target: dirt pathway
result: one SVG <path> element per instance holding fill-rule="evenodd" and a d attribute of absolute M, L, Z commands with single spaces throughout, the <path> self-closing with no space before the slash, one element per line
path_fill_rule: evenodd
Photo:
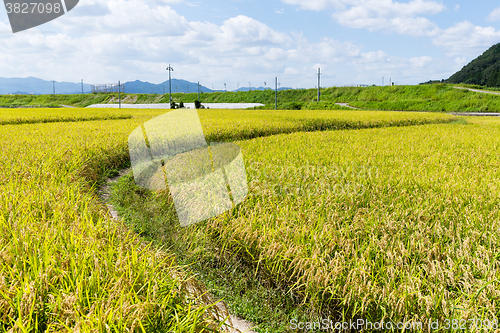
<path fill-rule="evenodd" d="M 500 92 L 495 92 L 482 90 L 469 88 L 461 87 L 453 87 L 456 89 L 467 90 L 475 92 L 489 94 L 500 95 Z"/>
<path fill-rule="evenodd" d="M 117 182 L 120 178 L 129 173 L 132 169 L 128 168 L 120 171 L 118 176 L 108 179 L 106 184 L 102 186 L 98 189 L 100 199 L 105 203 L 108 208 L 110 215 L 115 219 L 119 219 L 118 213 L 113 205 L 109 203 L 109 198 L 111 194 L 111 184 Z M 232 333 L 257 333 L 250 329 L 255 326 L 249 322 L 236 316 L 232 315 L 230 317 L 230 324 L 233 328 L 229 328 L 227 332 Z"/>
<path fill-rule="evenodd" d="M 361 109 L 352 106 L 347 103 L 334 103 L 337 105 L 353 109 L 359 110 Z"/>

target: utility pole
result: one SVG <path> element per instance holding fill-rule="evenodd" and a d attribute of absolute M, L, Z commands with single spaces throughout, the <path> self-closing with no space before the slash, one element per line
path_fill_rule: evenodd
<path fill-rule="evenodd" d="M 198 88 L 198 101 L 200 101 L 200 84 L 198 80 L 198 86 L 197 84 Z"/>
<path fill-rule="evenodd" d="M 276 76 L 275 91 L 275 110 L 277 110 L 277 97 L 278 83 L 278 79 Z"/>
<path fill-rule="evenodd" d="M 317 101 L 320 102 L 320 80 L 321 72 L 319 67 L 318 69 L 318 89 L 317 96 L 318 94 Z"/>
<path fill-rule="evenodd" d="M 226 83 L 224 83 L 225 91 L 226 92 L 227 92 Z"/>
<path fill-rule="evenodd" d="M 391 77 L 389 82 L 391 87 L 392 85 L 392 78 Z"/>
<path fill-rule="evenodd" d="M 212 94 L 214 91 L 214 84 L 212 84 Z"/>
<path fill-rule="evenodd" d="M 384 86 L 384 77 L 382 77 L 382 86 Z"/>
<path fill-rule="evenodd" d="M 119 109 L 121 109 L 121 84 L 119 80 L 118 84 L 119 94 Z"/>
<path fill-rule="evenodd" d="M 53 95 L 55 95 L 55 81 L 51 81 L 53 82 Z"/>
<path fill-rule="evenodd" d="M 251 91 L 251 83 L 249 81 L 249 91 Z"/>
<path fill-rule="evenodd" d="M 170 65 L 169 63 L 169 67 L 168 67 L 165 69 L 169 71 L 169 99 L 171 104 L 172 102 L 172 98 L 171 93 L 172 95 L 171 84 L 171 71 L 175 71 L 174 70 Z"/>

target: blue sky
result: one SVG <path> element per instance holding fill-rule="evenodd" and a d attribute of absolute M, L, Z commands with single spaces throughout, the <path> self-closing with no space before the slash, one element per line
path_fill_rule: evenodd
<path fill-rule="evenodd" d="M 208 87 L 223 89 L 225 82 L 230 90 L 243 86 L 256 86 L 271 85 L 278 76 L 281 86 L 310 88 L 317 85 L 316 73 L 319 66 L 322 70 L 322 86 L 337 86 L 363 84 L 375 84 L 388 83 L 390 78 L 397 84 L 415 84 L 432 79 L 447 78 L 494 44 L 500 43 L 500 3 L 491 1 L 373 0 L 238 0 L 220 1 L 152 0 L 81 0 L 77 7 L 58 19 L 22 33 L 12 34 L 5 9 L 0 10 L 0 77 L 22 77 L 33 76 L 48 80 L 95 83 L 109 83 L 119 81 L 140 80 L 158 83 L 169 78 L 165 68 L 170 61 L 174 69 L 173 78 L 197 81 Z"/>

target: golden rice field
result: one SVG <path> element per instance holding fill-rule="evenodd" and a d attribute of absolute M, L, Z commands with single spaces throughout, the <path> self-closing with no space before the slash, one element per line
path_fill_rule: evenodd
<path fill-rule="evenodd" d="M 18 108 L 9 108 L 5 109 L 0 109 L 0 125 L 15 124 L 43 123 L 58 122 L 71 122 L 99 120 L 127 119 L 132 118 L 131 114 L 126 111 L 103 109 L 66 108 L 62 109 L 56 108 L 30 108 L 26 109 Z"/>
<path fill-rule="evenodd" d="M 346 313 L 381 315 L 380 303 L 391 305 L 403 294 L 405 302 L 390 313 L 398 316 L 409 305 L 421 316 L 423 309 L 437 316 L 449 310 L 450 304 L 466 306 L 474 313 L 485 310 L 495 299 L 496 269 L 485 264 L 496 263 L 495 218 L 497 205 L 493 180 L 496 175 L 494 149 L 499 127 L 491 124 L 459 125 L 428 125 L 416 127 L 384 128 L 388 126 L 451 122 L 453 117 L 439 114 L 344 111 L 282 112 L 205 110 L 199 113 L 208 139 L 246 139 L 262 136 L 268 137 L 241 142 L 251 177 L 252 192 L 247 202 L 233 213 L 234 218 L 217 218 L 206 223 L 221 229 L 219 241 L 252 254 L 261 267 L 317 303 L 335 304 Z M 120 223 L 110 219 L 96 192 L 97 185 L 114 170 L 128 164 L 127 138 L 130 132 L 145 121 L 164 112 L 159 110 L 59 110 L 15 109 L 0 112 L 0 202 L 0 330 L 13 332 L 72 331 L 197 332 L 221 329 L 212 301 L 190 274 L 178 266 L 172 254 L 142 240 Z M 315 167 L 352 164 L 377 167 L 379 173 L 374 178 L 357 180 L 366 187 L 363 195 L 338 196 L 279 195 L 266 187 L 278 178 L 258 175 L 265 168 L 311 165 Z M 384 127 L 375 129 L 270 135 L 303 131 Z M 313 181 L 301 177 L 289 178 L 291 184 Z M 436 308 L 426 309 L 435 298 L 442 300 Z M 459 134 L 463 129 L 474 138 L 469 141 Z M 489 164 L 484 164 L 484 153 L 490 153 Z M 479 177 L 478 166 L 485 169 L 483 178 Z M 486 128 L 490 137 L 481 136 Z M 442 185 L 440 176 L 448 176 Z M 443 290 L 431 290 L 438 284 Z"/>
<path fill-rule="evenodd" d="M 237 255 L 287 293 L 307 304 L 320 316 L 327 316 L 335 322 L 361 319 L 373 322 L 422 323 L 422 331 L 475 331 L 479 332 L 494 331 L 498 324 L 500 265 L 500 118 L 484 117 L 466 117 L 454 123 L 403 127 L 368 128 L 355 130 L 318 131 L 313 133 L 301 132 L 262 137 L 236 142 L 243 149 L 251 192 L 246 201 L 230 213 L 179 231 L 181 241 L 193 243 L 194 252 L 211 248 L 203 243 L 215 242 L 222 255 L 229 253 Z M 161 239 L 163 231 L 171 231 L 171 221 L 156 221 L 154 225 L 134 225 L 151 238 Z M 290 322 L 284 322 L 265 332 L 292 332 Z M 440 322 L 439 329 L 429 329 L 429 324 Z"/>
<path fill-rule="evenodd" d="M 188 292 L 198 285 L 176 265 L 175 258 L 167 252 L 153 248 L 125 229 L 123 225 L 111 220 L 91 187 L 107 170 L 123 165 L 127 158 L 126 146 L 127 131 L 140 122 L 97 121 L 91 122 L 20 125 L 16 126 L 6 125 L 1 127 L 0 226 L 0 330 L 18 332 L 69 331 L 139 331 L 147 332 L 162 330 L 175 332 L 202 331 L 204 327 L 218 327 L 207 309 L 210 303 L 199 293 Z"/>
<path fill-rule="evenodd" d="M 231 111 L 225 110 L 199 110 L 199 114 L 206 137 L 213 141 L 225 141 L 249 139 L 283 133 L 305 132 L 309 131 L 353 129 L 418 125 L 429 123 L 446 123 L 456 118 L 446 114 L 417 113 L 407 112 L 358 111 L 326 110 L 290 110 L 286 111 L 280 110 L 235 110 Z"/>
<path fill-rule="evenodd" d="M 467 118 L 468 123 L 438 124 L 420 126 L 288 134 L 238 142 L 246 159 L 251 189 L 249 198 L 231 214 L 210 220 L 206 226 L 206 232 L 214 236 L 223 247 L 240 254 L 267 274 L 319 310 L 327 310 L 330 315 L 340 321 L 359 318 L 375 322 L 386 321 L 427 323 L 431 320 L 496 320 L 500 310 L 500 118 Z"/>

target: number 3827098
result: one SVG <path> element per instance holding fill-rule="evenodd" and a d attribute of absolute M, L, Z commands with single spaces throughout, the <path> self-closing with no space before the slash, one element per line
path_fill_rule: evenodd
<path fill-rule="evenodd" d="M 58 3 L 51 4 L 53 3 L 6 3 L 7 14 L 16 13 L 14 14 L 27 13 L 25 14 L 33 13 L 37 13 L 41 14 L 46 13 L 48 14 L 53 13 L 59 14 L 62 10 L 61 5 L 62 4 Z"/>

